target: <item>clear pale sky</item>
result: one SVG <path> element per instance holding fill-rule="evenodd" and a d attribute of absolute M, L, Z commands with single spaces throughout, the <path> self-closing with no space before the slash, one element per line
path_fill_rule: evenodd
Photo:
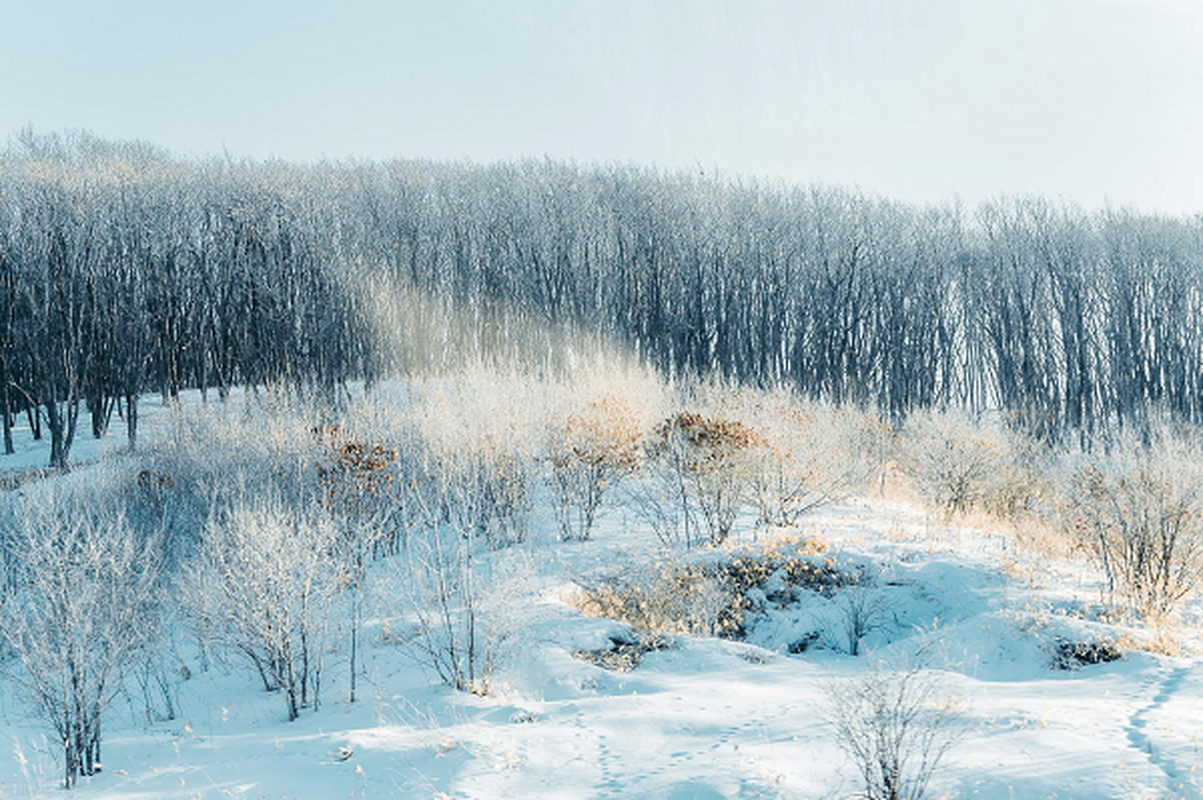
<path fill-rule="evenodd" d="M 141 138 L 180 153 L 218 153 L 309 160 L 324 156 L 468 158 L 477 161 L 526 156 L 629 162 L 858 187 L 870 193 L 923 203 L 959 198 L 970 205 L 1001 194 L 1039 194 L 1092 208 L 1107 204 L 1175 213 L 1203 213 L 1203 2 L 1180 0 L 835 0 L 824 2 L 597 1 L 592 0 L 376 2 L 213 0 L 0 0 L 0 138 L 30 124 L 43 131 L 82 127 L 109 138 Z"/>

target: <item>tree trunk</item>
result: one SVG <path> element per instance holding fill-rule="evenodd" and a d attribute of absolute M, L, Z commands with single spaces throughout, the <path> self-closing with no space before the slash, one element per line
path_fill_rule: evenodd
<path fill-rule="evenodd" d="M 64 446 L 65 430 L 65 425 L 59 410 L 58 402 L 50 399 L 45 405 L 48 427 L 50 428 L 51 442 L 50 467 L 61 470 L 65 470 L 67 465 L 67 451 Z"/>
<path fill-rule="evenodd" d="M 51 400 L 46 403 L 47 420 L 51 435 L 51 446 L 50 467 L 65 472 L 68 468 L 69 454 L 74 438 L 79 412 L 78 399 L 72 399 L 63 404 L 61 409 L 58 401 Z"/>
<path fill-rule="evenodd" d="M 4 452 L 8 456 L 14 453 L 14 447 L 12 435 L 12 421 L 10 392 L 6 379 L 0 378 L 0 418 L 2 418 L 3 438 Z"/>
<path fill-rule="evenodd" d="M 355 587 L 351 587 L 352 597 L 352 611 L 350 655 L 350 687 L 349 702 L 356 703 L 357 677 L 357 655 L 358 647 L 359 607 L 358 591 Z"/>
<path fill-rule="evenodd" d="M 132 453 L 136 448 L 137 442 L 138 420 L 138 399 L 136 394 L 127 394 L 126 399 L 126 416 L 128 448 Z"/>
<path fill-rule="evenodd" d="M 41 418 L 38 406 L 32 403 L 27 403 L 26 408 L 26 413 L 32 435 L 33 441 L 41 441 L 42 437 Z"/>
<path fill-rule="evenodd" d="M 77 774 L 76 753 L 72 745 L 72 737 L 68 736 L 64 739 L 64 787 L 69 790 L 74 788 L 75 784 L 75 778 Z"/>

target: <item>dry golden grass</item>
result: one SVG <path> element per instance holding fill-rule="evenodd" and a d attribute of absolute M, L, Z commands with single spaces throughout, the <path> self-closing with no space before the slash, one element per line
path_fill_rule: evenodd
<path fill-rule="evenodd" d="M 1141 630 L 1130 630 L 1120 637 L 1116 644 L 1119 649 L 1125 652 L 1141 651 L 1174 658 L 1182 657 L 1187 651 L 1185 632 L 1166 624 L 1149 625 Z"/>

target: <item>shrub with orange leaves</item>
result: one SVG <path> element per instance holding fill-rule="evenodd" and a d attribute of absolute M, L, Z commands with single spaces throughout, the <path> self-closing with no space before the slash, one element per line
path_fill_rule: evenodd
<path fill-rule="evenodd" d="M 371 547 L 374 557 L 395 553 L 399 543 L 397 528 L 393 521 L 400 499 L 400 483 L 395 469 L 399 456 L 399 449 L 377 443 L 367 443 L 351 436 L 339 426 L 332 426 L 322 433 L 330 449 L 331 460 L 325 464 L 316 464 L 324 500 L 328 507 L 347 519 L 349 535 L 363 538 Z"/>
<path fill-rule="evenodd" d="M 719 545 L 729 537 L 739 512 L 748 501 L 757 471 L 757 457 L 768 444 L 759 433 L 739 420 L 705 416 L 700 413 L 681 411 L 657 425 L 647 454 L 668 470 L 666 484 L 679 508 L 679 518 L 687 547 L 698 538 L 693 529 L 695 512 L 700 513 L 710 544 Z"/>
<path fill-rule="evenodd" d="M 642 434 L 638 417 L 628 401 L 609 396 L 590 401 L 584 412 L 569 416 L 566 423 L 551 430 L 546 437 L 544 461 L 550 468 L 550 482 L 554 495 L 556 513 L 563 539 L 588 540 L 606 491 L 638 469 L 642 458 Z"/>

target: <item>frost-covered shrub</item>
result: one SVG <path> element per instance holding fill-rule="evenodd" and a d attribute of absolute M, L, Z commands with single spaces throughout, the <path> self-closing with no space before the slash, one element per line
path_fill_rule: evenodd
<path fill-rule="evenodd" d="M 573 598 L 574 605 L 586 615 L 614 619 L 645 633 L 708 636 L 730 635 L 737 631 L 742 621 L 742 594 L 736 584 L 720 570 L 701 564 L 667 564 L 630 574 L 613 576 L 586 586 L 578 597 Z"/>
<path fill-rule="evenodd" d="M 1002 455 L 998 438 L 987 436 L 965 416 L 933 412 L 914 415 L 908 422 L 905 434 L 907 468 L 924 500 L 946 513 L 967 512 L 984 498 L 986 481 L 990 471 Z"/>
<path fill-rule="evenodd" d="M 821 506 L 841 499 L 866 485 L 879 455 L 873 422 L 868 415 L 850 408 L 838 408 L 805 400 L 787 392 L 746 391 L 734 396 L 725 405 L 734 406 L 742 420 L 756 430 L 765 443 L 753 453 L 754 463 L 751 470 L 752 498 L 758 512 L 758 524 L 765 526 L 792 526 L 803 516 Z"/>
<path fill-rule="evenodd" d="M 421 665 L 433 671 L 442 682 L 459 690 L 488 695 L 499 655 L 506 637 L 500 616 L 489 612 L 493 586 L 488 574 L 488 563 L 479 551 L 497 538 L 493 526 L 497 513 L 494 499 L 487 496 L 488 489 L 477 468 L 480 462 L 470 461 L 462 466 L 449 462 L 446 454 L 424 453 L 420 458 L 423 462 L 406 495 L 406 519 L 409 530 L 404 558 L 397 560 L 399 597 L 413 626 L 400 640 Z"/>
<path fill-rule="evenodd" d="M 513 550 L 499 551 L 502 546 L 523 542 L 530 506 L 531 458 L 513 439 L 508 441 L 515 449 L 502 449 L 493 437 L 459 439 L 460 448 L 449 447 L 447 440 L 426 433 L 416 440 L 408 459 L 403 501 L 406 547 L 395 565 L 397 598 L 402 601 L 400 610 L 410 621 L 409 631 L 389 635 L 445 684 L 464 691 L 487 695 L 492 689 L 492 676 L 509 635 L 508 620 L 491 568 Z"/>
<path fill-rule="evenodd" d="M 808 401 L 784 390 L 769 391 L 702 385 L 682 391 L 677 403 L 693 410 L 676 412 L 655 425 L 647 441 L 647 456 L 639 477 L 629 488 L 632 510 L 668 544 L 720 544 L 730 536 L 741 514 L 755 512 L 754 524 L 761 528 L 793 525 L 808 512 L 863 488 L 883 461 L 881 427 L 869 413 Z"/>
<path fill-rule="evenodd" d="M 458 531 L 464 536 L 497 549 L 525 541 L 532 504 L 530 489 L 532 469 L 528 460 L 508 453 L 486 448 L 461 451 L 428 452 L 419 456 L 413 468 L 413 487 L 406 500 L 407 513 L 426 518 L 437 518 L 441 524 Z"/>
<path fill-rule="evenodd" d="M 216 501 L 203 528 L 199 555 L 182 576 L 180 588 L 199 637 L 215 639 L 248 662 L 257 671 L 265 690 L 282 692 L 289 721 L 298 718 L 301 709 L 320 706 L 324 662 L 336 598 L 349 576 L 339 574 L 336 526 L 317 504 L 298 507 L 270 495 L 265 497 L 240 496 Z"/>
<path fill-rule="evenodd" d="M 1196 435 L 1160 431 L 1147 444 L 1127 436 L 1111 449 L 1111 454 L 1084 457 L 1070 472 L 1064 491 L 1064 520 L 1068 530 L 1090 550 L 1105 574 L 1107 592 L 1115 604 L 1147 620 L 1157 621 L 1172 613 L 1203 580 L 1203 453 Z"/>
<path fill-rule="evenodd" d="M 700 529 L 704 528 L 707 542 L 712 545 L 722 544 L 730 535 L 738 514 L 751 499 L 760 450 L 767 443 L 758 433 L 739 419 L 706 416 L 700 413 L 681 411 L 658 424 L 648 446 L 648 457 L 656 471 L 657 495 L 646 499 L 668 505 L 669 509 L 654 509 L 661 516 L 676 523 L 677 529 L 671 533 L 683 539 L 687 547 L 701 541 Z"/>
<path fill-rule="evenodd" d="M 36 486 L 0 522 L 6 575 L 0 600 L 0 636 L 15 657 L 14 680 L 53 730 L 53 740 L 62 743 L 65 786 L 71 789 L 79 776 L 91 776 L 101 767 L 101 717 L 119 689 L 122 674 L 146 656 L 158 634 L 162 543 L 156 538 L 143 535 L 129 524 L 109 494 L 113 487 L 66 487 L 55 481 Z"/>
<path fill-rule="evenodd" d="M 987 476 L 981 507 L 986 512 L 1000 519 L 1016 521 L 1026 519 L 1044 520 L 1051 518 L 1056 496 L 1055 476 L 1056 453 L 1049 445 L 1017 430 L 1005 429 L 999 436 L 1002 455 Z"/>
<path fill-rule="evenodd" d="M 342 525 L 342 538 L 352 540 L 348 543 L 361 570 L 367 559 L 396 554 L 401 542 L 398 519 L 402 500 L 402 485 L 404 477 L 401 448 L 396 444 L 372 440 L 338 426 L 329 426 L 321 434 L 329 448 L 326 458 L 316 464 L 321 500 Z"/>
<path fill-rule="evenodd" d="M 905 466 L 923 500 L 944 513 L 949 514 L 981 510 L 1002 517 L 1010 517 L 1035 508 L 1048 493 L 1044 452 L 1039 445 L 1006 428 L 985 423 L 977 424 L 966 415 L 950 412 L 923 412 L 913 415 L 907 422 L 903 441 Z"/>
<path fill-rule="evenodd" d="M 418 491 L 414 499 L 439 510 L 444 521 L 498 548 L 525 540 L 532 503 L 534 461 L 539 431 L 543 429 L 546 408 L 537 391 L 514 377 L 496 376 L 488 383 L 489 373 L 468 374 L 451 382 L 437 382 L 411 388 L 416 398 L 411 416 L 417 438 L 415 449 L 421 451 L 411 468 Z"/>
<path fill-rule="evenodd" d="M 403 541 L 403 487 L 408 476 L 402 445 L 384 443 L 364 432 L 335 425 L 325 427 L 321 434 L 329 449 L 327 457 L 317 464 L 320 497 L 337 529 L 332 556 L 337 560 L 340 589 L 349 602 L 349 700 L 354 703 L 357 699 L 360 633 L 363 623 L 363 593 L 369 577 L 369 563 L 376 558 L 396 555 Z"/>
<path fill-rule="evenodd" d="M 828 686 L 826 713 L 837 743 L 854 764 L 861 779 L 863 795 L 868 800 L 920 800 L 926 793 L 944 758 L 963 734 L 963 728 L 936 674 L 919 668 L 889 670 L 874 666 L 870 671 L 853 679 L 834 681 Z"/>
<path fill-rule="evenodd" d="M 643 633 L 708 636 L 739 639 L 745 637 L 753 590 L 782 603 L 792 602 L 801 590 L 828 594 L 850 583 L 859 583 L 861 575 L 845 571 L 834 559 L 820 555 L 825 546 L 819 541 L 775 536 L 758 543 L 732 548 L 717 558 L 689 561 L 671 561 L 640 569 L 630 569 L 598 579 L 582 580 L 582 590 L 570 600 L 585 615 L 615 619 Z"/>
<path fill-rule="evenodd" d="M 319 435 L 324 421 L 310 406 L 284 406 L 247 399 L 244 404 L 211 404 L 201 407 L 181 407 L 173 411 L 171 432 L 164 446 L 148 456 L 151 460 L 151 469 L 170 478 L 177 489 L 207 495 L 206 490 L 219 483 L 231 483 L 235 478 L 252 491 L 270 486 L 289 499 L 310 491 L 315 482 L 312 466 L 323 445 Z"/>
<path fill-rule="evenodd" d="M 442 682 L 458 690 L 487 696 L 492 690 L 492 678 L 506 640 L 505 629 L 497 615 L 490 613 L 490 587 L 485 568 L 475 551 L 476 543 L 472 536 L 463 536 L 456 529 L 426 524 L 412 533 L 400 575 L 400 596 L 404 604 L 402 610 L 412 619 L 412 626 L 398 638 L 419 664 L 435 673 Z"/>

